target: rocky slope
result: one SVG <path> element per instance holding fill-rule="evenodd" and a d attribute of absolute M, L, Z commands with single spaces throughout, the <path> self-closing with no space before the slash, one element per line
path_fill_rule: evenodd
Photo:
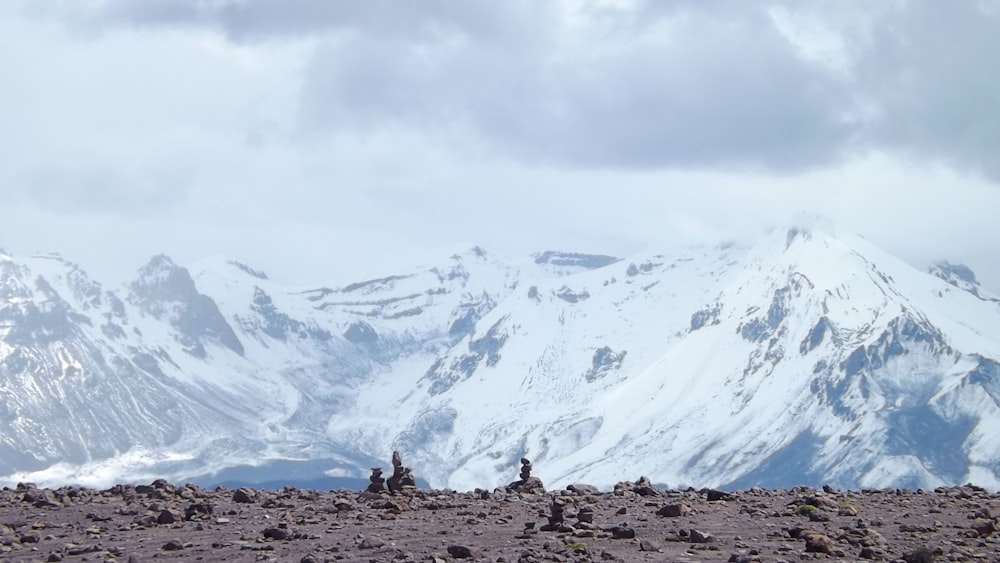
<path fill-rule="evenodd" d="M 914 490 L 835 491 L 800 487 L 789 490 L 662 490 L 641 479 L 636 482 L 621 482 L 605 493 L 585 484 L 543 494 L 516 493 L 502 489 L 461 493 L 444 490 L 417 490 L 397 495 L 288 488 L 276 491 L 208 489 L 159 481 L 136 486 L 118 485 L 102 491 L 69 487 L 51 490 L 23 484 L 0 491 L 0 558 L 9 561 L 115 560 L 135 563 L 152 560 L 319 561 L 435 561 L 480 560 L 517 562 L 560 561 L 790 561 L 806 559 L 904 561 L 1000 561 L 1000 542 L 997 531 L 1000 497 L 975 487 L 940 488 L 934 491 Z"/>

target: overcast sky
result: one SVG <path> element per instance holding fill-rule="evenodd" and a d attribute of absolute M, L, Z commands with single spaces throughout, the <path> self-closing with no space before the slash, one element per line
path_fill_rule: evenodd
<path fill-rule="evenodd" d="M 856 231 L 920 267 L 937 258 L 966 262 L 994 292 L 1000 290 L 1000 185 L 1000 1 L 891 1 L 507 0 L 4 0 L 0 10 L 0 247 L 18 254 L 57 250 L 101 278 L 124 280 L 155 252 L 166 252 L 183 264 L 216 254 L 237 258 L 288 282 L 333 284 L 406 269 L 472 243 L 511 256 L 549 248 L 623 254 L 690 241 L 715 241 L 791 224 L 804 214 L 826 215 L 842 230 Z"/>

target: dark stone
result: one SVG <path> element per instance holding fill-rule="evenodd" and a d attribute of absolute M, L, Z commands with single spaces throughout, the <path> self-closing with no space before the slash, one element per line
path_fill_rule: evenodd
<path fill-rule="evenodd" d="M 357 544 L 359 549 L 365 550 L 378 549 L 384 547 L 385 543 L 377 539 L 367 538 L 363 538 Z"/>
<path fill-rule="evenodd" d="M 935 553 L 929 549 L 925 548 L 921 548 L 905 554 L 901 558 L 907 563 L 932 563 L 935 559 Z"/>
<path fill-rule="evenodd" d="M 293 539 L 294 536 L 292 532 L 284 528 L 270 527 L 263 530 L 262 534 L 264 538 L 269 539 L 283 541 Z"/>
<path fill-rule="evenodd" d="M 134 489 L 137 495 L 152 495 L 157 493 L 156 489 L 149 485 L 136 485 Z"/>
<path fill-rule="evenodd" d="M 468 547 L 460 545 L 450 545 L 447 549 L 448 553 L 453 557 L 457 559 L 468 559 L 473 557 L 472 551 Z"/>
<path fill-rule="evenodd" d="M 640 540 L 640 551 L 649 552 L 660 552 L 661 550 L 658 544 L 650 540 Z"/>
<path fill-rule="evenodd" d="M 24 492 L 22 499 L 24 502 L 32 504 L 35 508 L 51 508 L 60 506 L 61 503 L 52 490 L 45 489 L 32 489 Z"/>
<path fill-rule="evenodd" d="M 636 535 L 635 530 L 629 527 L 625 526 L 616 526 L 610 529 L 613 539 L 634 539 Z"/>
<path fill-rule="evenodd" d="M 172 540 L 165 543 L 161 548 L 162 550 L 167 551 L 178 551 L 184 549 L 184 544 L 177 540 Z"/>
<path fill-rule="evenodd" d="M 808 516 L 809 520 L 813 522 L 830 522 L 830 517 L 824 513 L 817 510 L 809 513 Z"/>
<path fill-rule="evenodd" d="M 641 486 L 636 488 L 635 488 L 634 492 L 643 497 L 658 496 L 660 492 L 651 486 Z"/>
<path fill-rule="evenodd" d="M 972 529 L 976 531 L 979 537 L 987 537 L 996 532 L 996 526 L 992 520 L 978 520 L 971 525 Z"/>
<path fill-rule="evenodd" d="M 162 510 L 157 517 L 156 522 L 161 525 L 168 524 L 175 524 L 178 520 L 177 515 L 171 510 Z"/>
<path fill-rule="evenodd" d="M 729 500 L 731 496 L 727 493 L 719 490 L 711 489 L 706 489 L 703 491 L 706 496 L 707 500 L 711 502 L 723 500 Z"/>
<path fill-rule="evenodd" d="M 253 489 L 242 487 L 234 491 L 232 498 L 233 502 L 244 504 L 251 504 L 255 502 L 256 493 Z"/>
<path fill-rule="evenodd" d="M 799 538 L 805 540 L 805 551 L 808 553 L 830 553 L 833 549 L 833 542 L 827 535 L 814 531 L 805 531 L 800 533 Z"/>
<path fill-rule="evenodd" d="M 716 541 L 713 535 L 707 534 L 695 529 L 690 529 L 688 532 L 689 541 L 692 543 L 701 544 L 712 543 Z"/>
<path fill-rule="evenodd" d="M 213 514 L 213 506 L 208 503 L 193 503 L 185 509 L 185 519 L 189 521 L 201 518 L 202 517 L 208 516 Z"/>
<path fill-rule="evenodd" d="M 688 512 L 688 507 L 683 504 L 672 504 L 661 507 L 656 513 L 657 515 L 663 517 L 668 517 L 672 518 L 684 516 Z"/>
<path fill-rule="evenodd" d="M 596 495 L 600 494 L 599 489 L 595 486 L 587 484 L 577 483 L 567 485 L 566 489 L 575 493 L 582 495 Z"/>
<path fill-rule="evenodd" d="M 535 494 L 544 494 L 546 491 L 542 482 L 538 477 L 529 477 L 528 479 L 516 481 L 509 484 L 506 488 L 508 492 L 517 492 Z"/>
<path fill-rule="evenodd" d="M 20 536 L 19 540 L 21 544 L 38 543 L 42 540 L 39 534 L 34 532 L 30 532 Z"/>
<path fill-rule="evenodd" d="M 98 552 L 103 550 L 100 546 L 96 545 L 84 545 L 82 546 L 68 547 L 65 552 L 67 555 L 74 556 L 83 555 Z"/>

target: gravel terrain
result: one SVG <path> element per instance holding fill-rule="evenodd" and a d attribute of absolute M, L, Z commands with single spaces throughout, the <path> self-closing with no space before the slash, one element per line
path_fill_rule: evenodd
<path fill-rule="evenodd" d="M 726 493 L 712 490 L 661 490 L 642 479 L 618 484 L 613 491 L 600 492 L 587 485 L 571 485 L 567 490 L 522 492 L 506 489 L 466 492 L 407 489 L 398 494 L 349 491 L 209 489 L 157 481 L 149 485 L 119 485 L 103 491 L 72 487 L 49 490 L 26 484 L 0 490 L 0 559 L 7 561 L 290 561 L 295 562 L 352 561 L 376 562 L 411 561 L 727 561 L 875 560 L 880 561 L 1000 561 L 999 495 L 974 486 L 920 490 L 843 491 L 799 487 L 787 490 L 753 489 Z"/>

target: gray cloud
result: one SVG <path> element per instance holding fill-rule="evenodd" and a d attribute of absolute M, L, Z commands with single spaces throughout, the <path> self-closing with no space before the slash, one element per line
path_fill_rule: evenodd
<path fill-rule="evenodd" d="M 423 0 L 419 2 L 398 2 L 391 0 L 369 0 L 362 2 L 342 0 L 106 0 L 90 3 L 61 0 L 44 0 L 26 3 L 26 10 L 37 15 L 66 19 L 72 23 L 99 29 L 125 25 L 140 27 L 208 27 L 220 30 L 233 40 L 251 42 L 287 37 L 298 37 L 304 34 L 322 34 L 344 30 L 362 30 L 366 33 L 397 37 L 421 37 L 447 31 L 458 31 L 482 37 L 495 37 L 534 20 L 530 16 L 547 10 L 544 6 L 525 0 L 511 0 L 500 6 L 486 0 L 468 0 L 461 2 L 446 0 Z"/>
<path fill-rule="evenodd" d="M 1000 75 L 996 71 L 995 55 L 1000 52 L 1000 2 L 907 2 L 878 20 L 870 32 L 865 51 L 857 59 L 857 79 L 864 94 L 869 96 L 876 113 L 868 136 L 873 145 L 890 147 L 917 159 L 930 157 L 950 164 L 983 172 L 995 179 L 1000 179 L 1000 155 L 995 148 L 1000 145 Z"/>
<path fill-rule="evenodd" d="M 313 126 L 340 130 L 384 126 L 418 127 L 429 131 L 465 128 L 492 148 L 527 161 L 588 166 L 635 167 L 745 165 L 797 170 L 835 161 L 847 149 L 852 131 L 843 120 L 846 85 L 835 77 L 817 71 L 797 56 L 775 28 L 760 21 L 760 14 L 742 14 L 736 20 L 697 13 L 682 16 L 672 12 L 653 18 L 611 19 L 609 36 L 533 36 L 527 44 L 507 44 L 473 36 L 438 36 L 415 42 L 357 34 L 324 44 L 315 55 L 303 93 L 303 120 Z"/>
<path fill-rule="evenodd" d="M 229 255 L 294 280 L 329 284 L 385 274 L 459 242 L 514 254 L 550 248 L 622 254 L 683 240 L 737 236 L 788 223 L 802 210 L 827 214 L 846 229 L 859 231 L 920 267 L 932 259 L 967 260 L 992 287 L 1000 287 L 1000 272 L 991 259 L 1000 228 L 988 215 L 1000 204 L 1000 190 L 968 171 L 1000 175 L 996 165 L 998 83 L 988 69 L 1000 35 L 990 3 L 878 3 L 842 1 L 753 3 L 740 0 L 651 1 L 617 9 L 613 3 L 581 0 L 579 12 L 559 12 L 567 2 L 219 0 L 25 0 L 0 4 L 0 122 L 0 184 L 7 204 L 0 209 L 0 244 L 13 251 L 60 250 L 85 265 L 103 262 L 129 273 L 150 254 L 164 250 L 183 263 L 214 252 Z"/>
<path fill-rule="evenodd" d="M 864 2 L 778 3 L 768 6 L 743 2 L 646 1 L 625 9 L 580 1 L 575 21 L 553 3 L 428 0 L 424 2 L 280 0 L 106 0 L 97 3 L 30 2 L 25 9 L 79 26 L 200 27 L 218 30 L 234 41 L 251 43 L 313 36 L 319 41 L 302 88 L 299 121 L 302 131 L 353 135 L 383 129 L 408 128 L 461 145 L 473 144 L 527 162 L 571 166 L 641 168 L 734 166 L 793 172 L 836 164 L 866 151 L 887 150 L 919 159 L 935 159 L 1000 177 L 1000 163 L 994 149 L 1000 139 L 1000 79 L 989 72 L 991 56 L 1000 50 L 1000 10 L 996 2 L 906 2 L 874 8 Z M 839 73 L 802 55 L 801 48 L 772 19 L 774 9 L 821 20 L 845 45 L 848 72 Z"/>

